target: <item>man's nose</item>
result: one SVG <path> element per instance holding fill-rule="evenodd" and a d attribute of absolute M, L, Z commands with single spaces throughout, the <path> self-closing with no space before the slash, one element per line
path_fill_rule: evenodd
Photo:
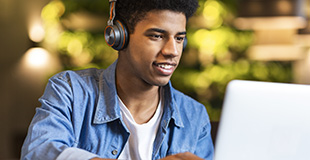
<path fill-rule="evenodd" d="M 166 56 L 171 56 L 173 57 L 178 56 L 179 52 L 178 51 L 178 47 L 182 46 L 180 45 L 182 44 L 178 44 L 175 40 L 174 38 L 170 38 L 166 40 L 164 45 L 162 49 L 162 54 Z"/>

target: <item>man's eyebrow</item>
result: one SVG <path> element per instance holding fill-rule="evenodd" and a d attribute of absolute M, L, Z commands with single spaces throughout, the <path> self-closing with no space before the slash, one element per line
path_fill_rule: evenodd
<path fill-rule="evenodd" d="M 153 32 L 151 31 L 162 33 L 167 33 L 167 31 L 159 28 L 151 28 L 146 31 L 147 32 Z M 186 31 L 182 31 L 184 32 L 178 32 L 177 35 L 186 35 Z"/>
<path fill-rule="evenodd" d="M 177 35 L 186 35 L 186 31 L 182 32 L 178 32 Z"/>
<path fill-rule="evenodd" d="M 162 33 L 166 33 L 168 32 L 162 29 L 156 28 L 151 28 L 146 31 L 148 32 L 153 32 L 151 31 L 156 32 Z"/>

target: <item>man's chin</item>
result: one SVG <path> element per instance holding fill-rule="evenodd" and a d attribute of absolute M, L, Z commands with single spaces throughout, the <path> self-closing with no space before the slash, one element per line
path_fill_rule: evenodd
<path fill-rule="evenodd" d="M 169 83 L 164 83 L 166 84 L 160 84 L 156 86 L 162 87 L 167 85 Z"/>
<path fill-rule="evenodd" d="M 168 81 L 162 81 L 155 84 L 157 86 L 161 87 L 167 85 L 169 83 L 169 79 Z"/>
<path fill-rule="evenodd" d="M 168 77 L 169 76 L 165 77 L 161 77 L 156 79 L 151 80 L 153 81 L 148 81 L 151 83 L 148 83 L 154 86 L 160 86 L 158 87 L 164 86 L 168 84 L 170 80 L 170 76 Z"/>

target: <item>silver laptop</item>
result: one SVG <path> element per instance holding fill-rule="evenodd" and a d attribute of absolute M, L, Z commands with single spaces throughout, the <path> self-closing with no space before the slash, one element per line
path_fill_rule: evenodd
<path fill-rule="evenodd" d="M 305 85 L 278 83 L 264 82 L 237 80 L 233 80 L 228 84 L 225 95 L 224 103 L 215 145 L 215 155 L 214 160 L 310 160 L 310 85 Z"/>

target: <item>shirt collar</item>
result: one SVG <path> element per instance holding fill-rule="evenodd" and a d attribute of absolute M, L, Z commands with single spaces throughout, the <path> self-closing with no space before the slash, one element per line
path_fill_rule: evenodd
<path fill-rule="evenodd" d="M 121 118 L 119 103 L 117 97 L 117 93 L 115 81 L 115 74 L 117 61 L 116 61 L 111 65 L 100 75 L 99 82 L 99 95 L 94 118 L 94 124 L 100 124 L 110 122 Z M 173 88 L 169 80 L 169 83 L 163 87 L 164 91 L 164 108 L 163 119 L 164 125 L 163 127 L 167 128 L 169 123 L 171 119 L 174 119 L 175 126 L 184 127 L 175 98 L 176 98 L 173 94 Z"/>
<path fill-rule="evenodd" d="M 170 120 L 172 119 L 174 120 L 174 124 L 179 127 L 184 127 L 183 123 L 179 109 L 179 107 L 177 103 L 176 104 L 177 95 L 176 95 L 173 93 L 174 89 L 171 83 L 170 80 L 168 84 L 164 86 L 164 110 L 163 117 L 164 127 L 167 128 Z"/>
<path fill-rule="evenodd" d="M 96 124 L 100 124 L 110 122 L 120 118 L 121 116 L 120 112 L 120 108 L 118 104 L 117 96 L 117 92 L 115 82 L 115 74 L 117 61 L 116 61 L 111 65 L 100 75 L 99 82 L 99 95 L 95 113 L 94 120 L 93 122 Z"/>

